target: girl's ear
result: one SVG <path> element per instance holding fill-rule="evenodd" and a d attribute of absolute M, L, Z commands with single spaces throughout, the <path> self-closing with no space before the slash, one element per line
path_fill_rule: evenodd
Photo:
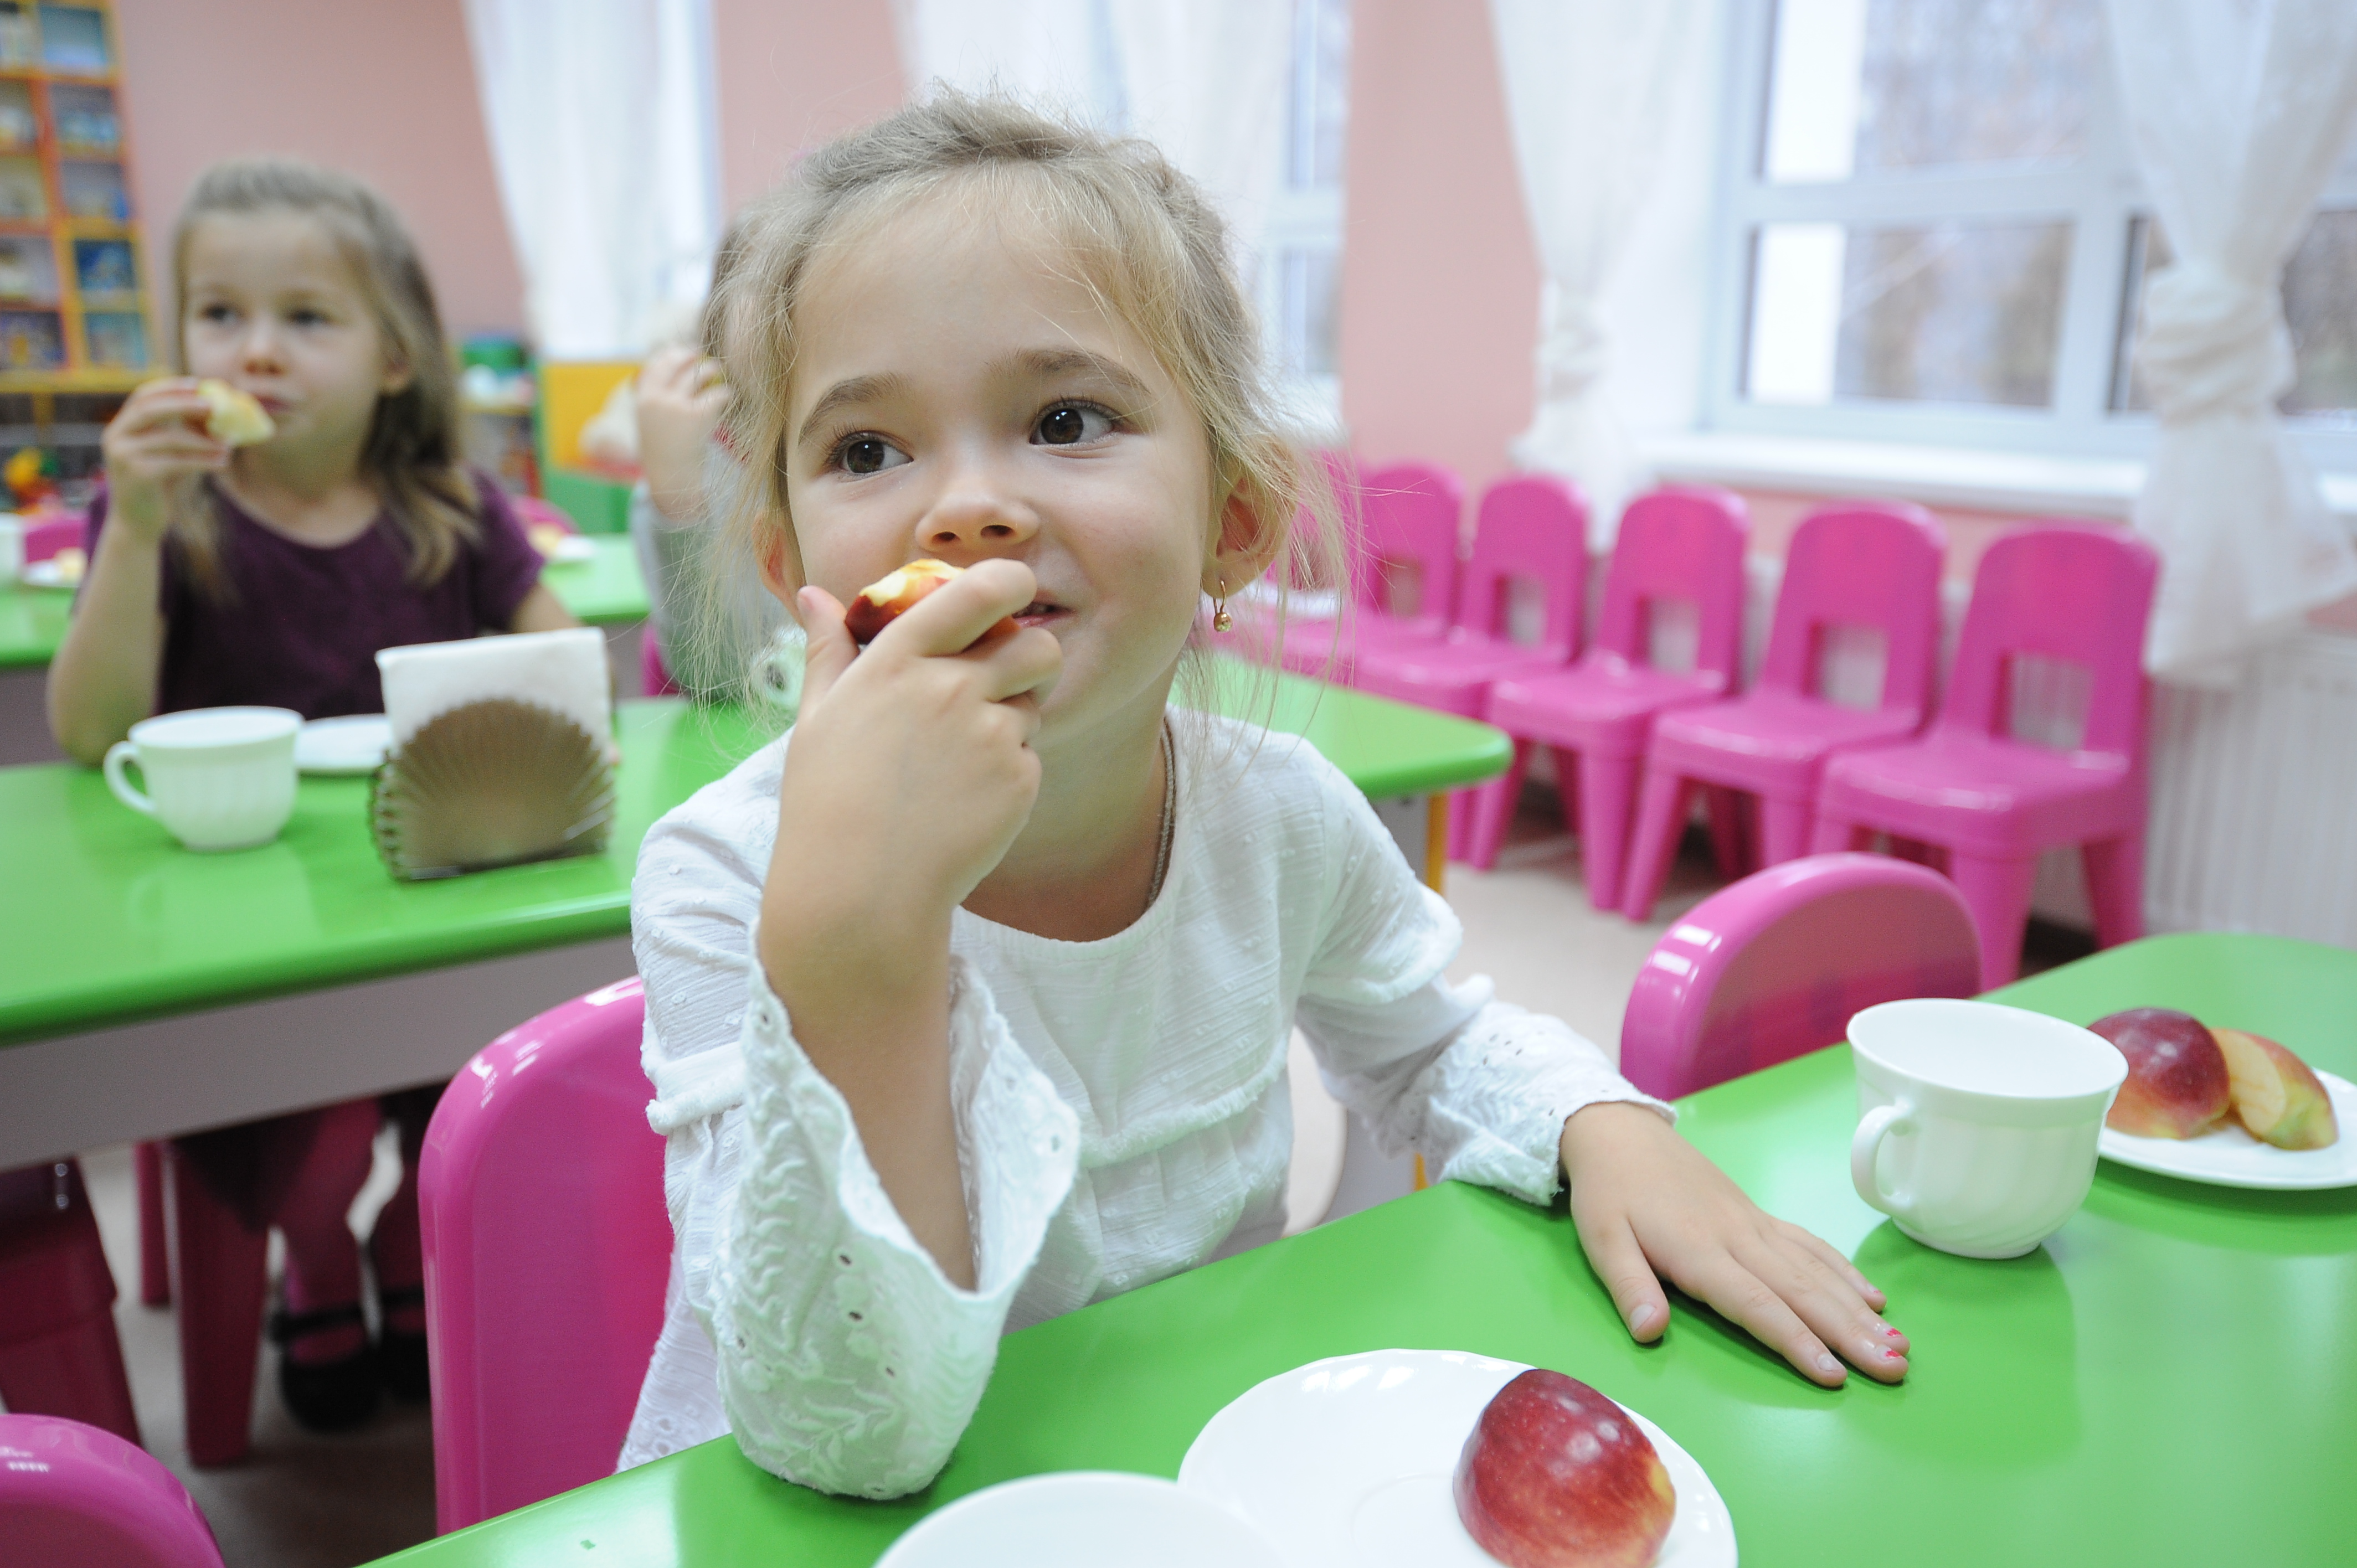
<path fill-rule="evenodd" d="M 1280 504 L 1247 473 L 1233 482 L 1222 507 L 1218 534 L 1204 570 L 1201 586 L 1204 592 L 1234 594 L 1266 573 L 1283 545 L 1286 532 Z"/>
<path fill-rule="evenodd" d="M 404 392 L 414 381 L 414 371 L 405 361 L 395 360 L 388 355 L 380 380 L 380 396 L 393 396 Z"/>
<path fill-rule="evenodd" d="M 766 531 L 758 550 L 758 564 L 763 585 L 785 607 L 799 622 L 800 618 L 795 609 L 796 596 L 805 582 L 790 529 L 780 524 Z"/>

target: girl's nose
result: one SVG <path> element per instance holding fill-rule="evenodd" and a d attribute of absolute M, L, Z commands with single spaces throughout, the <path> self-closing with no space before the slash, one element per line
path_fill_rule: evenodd
<path fill-rule="evenodd" d="M 261 374 L 274 373 L 283 368 L 281 348 L 274 326 L 266 319 L 257 319 L 248 326 L 242 342 L 241 363 L 247 373 Z"/>
<path fill-rule="evenodd" d="M 975 559 L 1010 553 L 1029 542 L 1039 532 L 1039 516 L 1027 504 L 970 474 L 952 482 L 927 510 L 918 523 L 918 548 L 946 558 Z"/>

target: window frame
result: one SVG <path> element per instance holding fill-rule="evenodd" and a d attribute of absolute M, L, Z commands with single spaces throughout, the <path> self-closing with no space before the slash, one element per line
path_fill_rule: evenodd
<path fill-rule="evenodd" d="M 1324 185 L 1294 183 L 1294 169 L 1316 134 L 1317 31 L 1320 5 L 1338 5 L 1347 28 L 1351 16 L 1348 0 L 1293 0 L 1286 110 L 1280 145 L 1273 150 L 1281 168 L 1254 251 L 1254 274 L 1249 285 L 1263 327 L 1265 350 L 1276 369 L 1280 383 L 1307 394 L 1317 415 L 1339 428 L 1342 403 L 1339 364 L 1321 373 L 1305 369 L 1297 338 L 1307 317 L 1288 309 L 1286 253 L 1297 251 L 1328 252 L 1339 275 L 1345 240 L 1344 177 Z"/>
<path fill-rule="evenodd" d="M 1717 184 L 1701 413 L 1703 428 L 1752 435 L 1902 443 L 2060 456 L 2144 459 L 2151 452 L 2158 422 L 2150 413 L 2112 407 L 2123 335 L 2132 331 L 2136 279 L 2130 274 L 2132 222 L 2151 211 L 2143 179 L 2136 167 L 2106 53 L 2089 98 L 2085 152 L 2067 165 L 1983 165 L 1867 175 L 1837 181 L 1771 183 L 1763 175 L 1778 5 L 1775 0 L 1735 0 L 1727 38 Z M 1758 403 L 1745 394 L 1755 237 L 1769 223 L 1821 222 L 1867 228 L 1975 218 L 2066 221 L 2072 226 L 2050 403 L 2042 409 L 1838 397 L 1820 404 Z M 2357 419 L 2286 415 L 2284 424 L 2313 466 L 2329 470 L 2357 470 Z M 2318 202 L 2319 209 L 2357 208 L 2357 143 Z"/>

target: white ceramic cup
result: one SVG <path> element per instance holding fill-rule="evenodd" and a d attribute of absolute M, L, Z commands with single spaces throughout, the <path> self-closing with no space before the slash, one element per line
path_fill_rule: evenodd
<path fill-rule="evenodd" d="M 2055 1231 L 2082 1206 L 2092 1182 L 2104 1119 L 2127 1069 L 2119 1050 L 2083 1027 L 2029 1011 L 1974 1001 L 1915 998 L 1862 1010 L 1849 1024 L 1861 1115 L 1850 1152 L 1854 1186 L 1866 1202 L 1892 1217 L 1903 1233 L 1937 1249 L 1970 1258 L 2006 1258 L 2028 1253 Z"/>
<path fill-rule="evenodd" d="M 111 790 L 128 807 L 156 818 L 188 849 L 203 851 L 243 849 L 273 842 L 292 813 L 296 792 L 295 742 L 303 720 L 295 711 L 271 707 L 221 707 L 183 711 L 141 721 L 105 757 L 102 769 Z M 135 762 L 145 778 L 145 793 L 131 786 L 124 770 Z"/>

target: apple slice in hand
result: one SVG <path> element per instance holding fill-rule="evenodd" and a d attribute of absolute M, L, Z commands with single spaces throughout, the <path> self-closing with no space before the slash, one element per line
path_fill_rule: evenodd
<path fill-rule="evenodd" d="M 919 558 L 862 589 L 846 608 L 845 622 L 856 643 L 864 647 L 908 609 L 962 574 L 962 569 L 934 558 Z M 1003 618 L 984 634 L 985 638 L 1002 629 L 1013 629 L 1016 624 L 1011 618 Z"/>
<path fill-rule="evenodd" d="M 2104 1121 L 2114 1130 L 2135 1136 L 2188 1139 L 2211 1132 L 2231 1109 L 2230 1081 L 2224 1056 L 2211 1031 L 2190 1015 L 2164 1008 L 2137 1008 L 2113 1014 L 2087 1026 L 2115 1046 L 2128 1060 L 2128 1073 Z"/>
<path fill-rule="evenodd" d="M 1459 1519 L 1482 1550 L 1509 1568 L 1642 1568 L 1654 1561 L 1675 1517 L 1675 1491 L 1652 1444 L 1623 1410 L 1587 1384 L 1555 1371 L 1533 1368 L 1513 1379 L 1486 1405 L 1459 1456 L 1453 1485 Z"/>
<path fill-rule="evenodd" d="M 196 390 L 210 407 L 206 431 L 214 438 L 233 448 L 268 441 L 274 434 L 274 423 L 255 398 L 222 381 L 210 378 L 199 381 Z"/>
<path fill-rule="evenodd" d="M 2233 1109 L 2246 1129 L 2260 1140 L 2286 1150 L 2308 1150 L 2327 1147 L 2338 1140 L 2337 1122 L 2329 1093 L 2315 1074 L 2296 1054 L 2274 1040 L 2240 1030 L 2221 1028 L 2212 1031 L 2224 1057 L 2230 1077 Z"/>

